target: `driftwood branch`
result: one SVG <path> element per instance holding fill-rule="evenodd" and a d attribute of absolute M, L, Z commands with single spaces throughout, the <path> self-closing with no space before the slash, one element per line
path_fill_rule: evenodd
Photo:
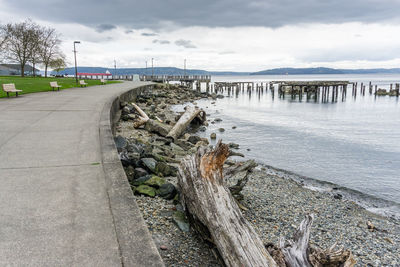
<path fill-rule="evenodd" d="M 235 199 L 239 201 L 243 199 L 241 192 L 247 183 L 250 175 L 257 164 L 254 160 L 250 160 L 243 162 L 239 162 L 234 165 L 224 169 L 223 174 L 224 178 L 229 189 Z M 239 205 L 242 210 L 244 206 Z M 229 154 L 232 155 L 232 153 Z"/>
<path fill-rule="evenodd" d="M 190 106 L 187 106 L 185 111 L 183 115 L 182 115 L 174 126 L 170 131 L 167 136 L 167 137 L 171 137 L 175 140 L 181 136 L 191 122 L 196 118 L 200 118 L 201 120 L 205 120 L 205 113 L 206 112 L 201 109 Z"/>
<path fill-rule="evenodd" d="M 223 172 L 223 164 L 230 154 L 228 146 L 219 141 L 214 150 L 207 147 L 200 147 L 196 154 L 188 156 L 182 160 L 179 170 L 178 182 L 181 192 L 181 200 L 195 229 L 202 235 L 204 239 L 214 244 L 218 251 L 219 256 L 227 266 L 275 266 L 296 267 L 305 266 L 320 267 L 324 266 L 335 267 L 354 267 L 355 261 L 350 251 L 341 249 L 336 251 L 332 248 L 325 250 L 309 246 L 309 241 L 313 215 L 307 215 L 294 235 L 293 240 L 286 241 L 282 239 L 279 247 L 272 244 L 264 246 L 260 238 L 255 232 L 250 223 L 243 217 L 237 203 L 231 193 L 232 189 L 228 189 L 223 174 L 229 179 L 241 172 L 243 175 L 234 186 L 240 187 L 248 181 L 248 174 L 254 167 L 254 162 L 249 161 L 229 168 Z"/>
<path fill-rule="evenodd" d="M 313 215 L 307 215 L 298 228 L 293 237 L 292 240 L 286 241 L 282 237 L 280 240 L 279 248 L 271 244 L 266 245 L 268 251 L 279 265 L 279 266 L 302 267 L 321 267 L 325 266 L 330 267 L 351 267 L 355 265 L 356 261 L 350 251 L 342 249 L 334 250 L 335 245 L 328 249 L 324 250 L 316 247 L 310 246 L 309 241 L 312 223 L 314 218 Z"/>
<path fill-rule="evenodd" d="M 137 128 L 145 124 L 149 119 L 148 115 L 138 106 L 134 103 L 131 103 L 136 110 L 139 114 L 140 115 L 138 120 L 136 120 L 133 124 L 134 128 Z"/>

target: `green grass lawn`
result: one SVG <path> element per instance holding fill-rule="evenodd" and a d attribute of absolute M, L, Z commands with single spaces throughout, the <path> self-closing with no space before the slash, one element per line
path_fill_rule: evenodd
<path fill-rule="evenodd" d="M 76 85 L 75 78 L 58 78 L 50 77 L 52 78 L 36 77 L 30 77 L 8 76 L 0 76 L 0 84 L 9 83 L 14 83 L 16 88 L 24 91 L 18 94 L 37 93 L 35 92 L 53 91 L 49 83 L 52 81 L 57 81 L 58 85 L 62 86 L 59 90 L 63 90 L 68 88 L 77 87 Z M 84 81 L 89 84 L 87 86 L 100 85 L 100 80 L 88 80 L 90 79 Z M 7 97 L 7 94 L 0 87 L 0 98 Z M 113 83 L 117 83 L 120 81 L 107 81 L 107 84 Z M 16 94 L 11 92 L 10 96 L 14 96 Z"/>

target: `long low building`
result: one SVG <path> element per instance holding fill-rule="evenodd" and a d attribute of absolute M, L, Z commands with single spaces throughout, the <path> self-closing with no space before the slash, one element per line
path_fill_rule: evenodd
<path fill-rule="evenodd" d="M 108 79 L 112 77 L 112 74 L 108 72 L 104 73 L 77 73 L 78 77 L 81 79 L 85 78 L 88 79 Z"/>

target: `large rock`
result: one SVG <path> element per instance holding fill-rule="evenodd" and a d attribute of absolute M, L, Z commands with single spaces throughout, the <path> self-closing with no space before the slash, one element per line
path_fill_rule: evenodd
<path fill-rule="evenodd" d="M 136 153 L 132 153 L 125 151 L 124 151 L 119 154 L 119 155 L 121 162 L 124 167 L 132 166 L 137 167 L 139 166 L 140 158 L 140 154 Z"/>
<path fill-rule="evenodd" d="M 160 187 L 158 191 L 158 195 L 163 198 L 169 200 L 174 199 L 174 198 L 177 193 L 177 191 L 174 185 L 170 183 L 166 183 L 161 186 Z"/>
<path fill-rule="evenodd" d="M 127 142 L 125 138 L 119 135 L 118 136 L 114 138 L 114 141 L 116 145 L 118 151 L 120 152 L 125 149 L 128 143 Z"/>
<path fill-rule="evenodd" d="M 125 121 L 136 120 L 136 116 L 133 114 L 126 114 L 121 116 L 121 120 Z"/>
<path fill-rule="evenodd" d="M 135 171 L 135 179 L 137 179 L 143 176 L 149 175 L 148 174 L 148 172 L 142 168 L 135 168 L 134 173 Z"/>
<path fill-rule="evenodd" d="M 155 170 L 156 173 L 165 177 L 168 176 L 173 175 L 172 171 L 169 165 L 164 162 L 157 162 Z"/>
<path fill-rule="evenodd" d="M 137 187 L 136 186 L 135 193 L 143 195 L 146 195 L 151 197 L 155 197 L 156 193 L 156 189 L 147 185 L 141 185 Z"/>
<path fill-rule="evenodd" d="M 146 124 L 145 127 L 146 130 L 153 133 L 156 133 L 162 136 L 167 136 L 172 127 L 168 125 L 155 120 L 150 119 Z"/>
<path fill-rule="evenodd" d="M 185 232 L 189 232 L 190 226 L 188 221 L 184 213 L 185 212 L 180 211 L 176 211 L 173 215 L 172 217 L 174 222 L 179 228 L 180 229 Z"/>
<path fill-rule="evenodd" d="M 125 115 L 130 114 L 131 111 L 129 107 L 127 106 L 126 106 L 122 108 L 122 115 Z"/>
<path fill-rule="evenodd" d="M 192 148 L 193 146 L 193 144 L 185 140 L 181 139 L 177 139 L 173 142 L 177 145 L 186 150 L 188 150 Z"/>
<path fill-rule="evenodd" d="M 146 175 L 144 176 L 143 176 L 139 178 L 132 181 L 131 182 L 132 185 L 135 186 L 139 186 L 143 184 L 153 177 L 153 175 Z"/>
<path fill-rule="evenodd" d="M 155 159 L 151 158 L 142 158 L 141 161 L 144 166 L 149 170 L 154 173 L 156 172 L 156 167 L 157 161 Z"/>
<path fill-rule="evenodd" d="M 125 168 L 125 172 L 128 179 L 129 182 L 130 180 L 130 182 L 134 180 L 135 178 L 135 171 L 133 166 L 129 166 Z"/>
<path fill-rule="evenodd" d="M 200 137 L 195 135 L 191 135 L 188 139 L 189 142 L 193 144 L 195 144 L 200 141 L 201 141 L 201 138 Z"/>
<path fill-rule="evenodd" d="M 144 184 L 152 187 L 157 188 L 161 187 L 162 185 L 166 183 L 166 180 L 160 177 L 153 175 L 152 174 L 151 178 L 144 182 Z"/>
<path fill-rule="evenodd" d="M 128 152 L 137 153 L 141 155 L 142 155 L 145 149 L 145 145 L 144 144 L 134 143 L 128 143 L 128 146 L 127 144 L 126 149 Z"/>

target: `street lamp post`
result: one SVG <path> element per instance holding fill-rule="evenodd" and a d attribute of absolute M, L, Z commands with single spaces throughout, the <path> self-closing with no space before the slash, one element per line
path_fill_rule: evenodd
<path fill-rule="evenodd" d="M 153 62 L 154 58 L 152 58 L 152 78 L 153 80 L 154 73 Z"/>
<path fill-rule="evenodd" d="M 116 61 L 114 58 L 114 75 L 115 77 L 117 73 L 116 68 Z"/>
<path fill-rule="evenodd" d="M 73 53 L 74 51 L 75 66 L 75 74 L 76 84 L 78 84 L 77 68 L 77 63 L 76 54 L 77 50 L 76 52 L 76 46 L 75 46 L 76 44 L 80 44 L 80 41 L 74 41 L 74 50 Z"/>
<path fill-rule="evenodd" d="M 184 77 L 186 77 L 186 59 L 184 59 Z"/>

